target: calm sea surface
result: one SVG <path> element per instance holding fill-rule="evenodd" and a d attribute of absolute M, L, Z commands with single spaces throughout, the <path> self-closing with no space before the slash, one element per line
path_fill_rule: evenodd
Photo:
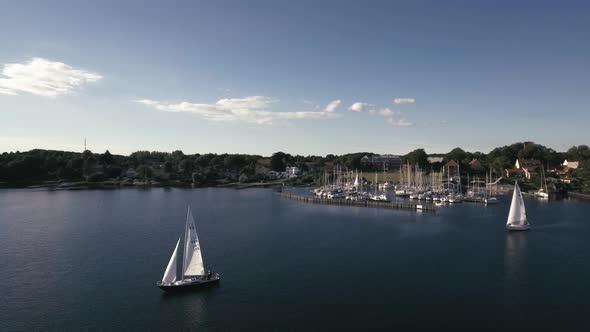
<path fill-rule="evenodd" d="M 312 205 L 282 199 L 265 189 L 238 190 L 212 189 L 159 189 L 102 191 L 56 191 L 0 190 L 0 331 L 37 329 L 102 330 L 307 330 L 428 329 L 440 331 L 467 327 L 529 330 L 539 328 L 566 331 L 590 329 L 590 204 L 572 201 L 541 202 L 531 199 L 525 200 L 532 231 L 508 234 L 504 229 L 509 198 L 504 196 L 502 204 L 488 207 L 467 203 L 441 209 L 435 214 L 390 210 Z M 184 228 L 187 203 L 192 206 L 207 265 L 223 274 L 220 286 L 207 291 L 165 296 L 154 284 L 161 278 L 176 241 Z"/>

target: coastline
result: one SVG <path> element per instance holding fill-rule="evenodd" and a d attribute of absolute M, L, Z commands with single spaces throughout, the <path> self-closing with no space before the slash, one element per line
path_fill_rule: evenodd
<path fill-rule="evenodd" d="M 264 182 L 254 182 L 244 183 L 236 182 L 201 185 L 179 181 L 158 182 L 156 181 L 136 181 L 131 182 L 127 181 L 108 181 L 96 182 L 74 181 L 69 182 L 63 181 L 31 181 L 9 182 L 0 182 L 0 189 L 36 189 L 59 190 L 112 190 L 126 188 L 158 188 L 162 187 L 175 188 L 227 188 L 236 189 L 259 188 L 280 187 L 286 185 L 293 187 L 308 187 L 311 185 L 292 183 L 287 180 L 280 180 Z"/>

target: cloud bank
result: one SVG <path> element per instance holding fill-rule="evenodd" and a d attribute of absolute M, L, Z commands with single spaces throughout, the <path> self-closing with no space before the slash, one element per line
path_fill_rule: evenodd
<path fill-rule="evenodd" d="M 264 96 L 248 96 L 241 98 L 223 98 L 212 104 L 200 103 L 193 103 L 187 102 L 173 103 L 157 101 L 147 99 L 137 100 L 133 101 L 164 112 L 192 113 L 210 121 L 241 122 L 264 125 L 281 124 L 287 123 L 293 120 L 326 119 L 332 119 L 340 116 L 334 112 L 340 103 L 340 100 L 335 100 L 329 103 L 323 111 L 294 111 L 290 112 L 282 111 L 269 111 L 270 107 L 280 100 Z"/>
<path fill-rule="evenodd" d="M 74 68 L 61 62 L 55 62 L 41 58 L 33 58 L 30 62 L 22 63 L 4 64 L 0 81 L 0 94 L 9 95 L 18 95 L 22 93 L 26 93 L 39 96 L 50 97 L 55 97 L 69 94 L 87 83 L 99 81 L 103 77 L 96 73 Z"/>

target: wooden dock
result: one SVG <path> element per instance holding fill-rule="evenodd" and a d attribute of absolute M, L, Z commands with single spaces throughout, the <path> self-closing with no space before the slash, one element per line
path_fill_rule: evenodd
<path fill-rule="evenodd" d="M 300 195 L 286 192 L 277 192 L 277 195 L 288 199 L 300 201 L 312 204 L 320 204 L 341 206 L 358 207 L 381 208 L 416 211 L 424 211 L 434 213 L 436 212 L 434 205 L 428 205 L 408 203 L 392 202 L 372 201 L 370 200 L 354 201 L 342 199 L 330 199 L 311 196 Z"/>

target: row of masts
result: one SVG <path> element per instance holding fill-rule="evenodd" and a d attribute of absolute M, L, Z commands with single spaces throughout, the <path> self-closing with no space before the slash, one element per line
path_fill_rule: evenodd
<path fill-rule="evenodd" d="M 324 172 L 319 188 L 313 190 L 315 195 L 331 199 L 340 198 L 355 200 L 359 199 L 388 200 L 387 189 L 395 189 L 395 195 L 412 199 L 425 200 L 456 203 L 466 201 L 489 203 L 495 203 L 496 186 L 492 181 L 492 173 L 486 174 L 485 189 L 482 189 L 479 177 L 470 182 L 469 174 L 467 178 L 468 187 L 463 188 L 460 176 L 450 177 L 447 169 L 446 179 L 444 171 L 426 173 L 418 165 L 412 166 L 407 164 L 399 170 L 399 182 L 396 186 L 387 181 L 380 182 L 376 172 L 374 182 L 366 181 L 362 172 L 343 169 L 340 165 L 336 165 L 331 173 Z M 385 172 L 383 179 L 385 181 Z"/>

